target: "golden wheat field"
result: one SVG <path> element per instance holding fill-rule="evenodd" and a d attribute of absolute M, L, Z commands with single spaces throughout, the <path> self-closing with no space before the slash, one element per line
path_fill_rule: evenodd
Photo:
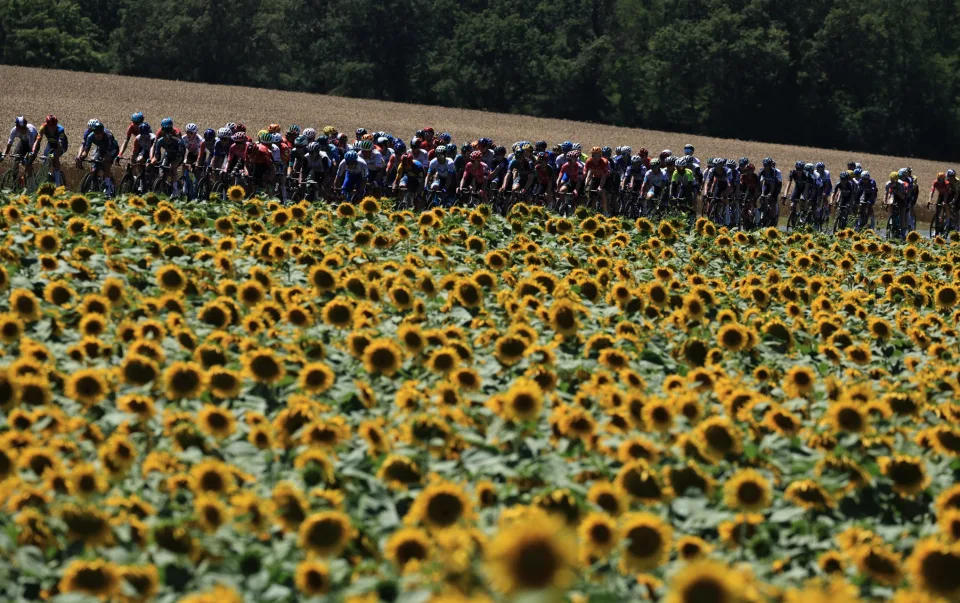
<path fill-rule="evenodd" d="M 505 146 L 519 139 L 546 140 L 552 144 L 565 140 L 579 141 L 586 146 L 597 145 L 645 147 L 653 151 L 669 148 L 679 153 L 686 142 L 693 142 L 702 161 L 711 156 L 737 157 L 747 156 L 757 163 L 765 156 L 774 157 L 785 174 L 795 160 L 824 161 L 835 176 L 851 159 L 861 162 L 881 185 L 889 172 L 909 164 L 920 177 L 921 185 L 928 186 L 937 172 L 950 167 L 940 162 L 851 152 L 705 137 L 570 121 L 360 99 L 258 89 L 18 67 L 0 66 L 0 116 L 24 114 L 35 122 L 51 112 L 57 115 L 69 133 L 75 136 L 92 116 L 100 119 L 118 135 L 122 135 L 132 111 L 144 111 L 149 122 L 158 122 L 161 117 L 171 116 L 179 126 L 192 121 L 203 127 L 218 127 L 230 121 L 241 121 L 256 130 L 276 121 L 284 126 L 294 122 L 304 127 L 333 125 L 343 132 L 352 132 L 361 125 L 369 130 L 386 130 L 407 139 L 417 130 L 429 125 L 439 132 L 449 131 L 458 143 L 487 135 Z M 56 92 L 48 95 L 42 94 L 43 89 Z"/>

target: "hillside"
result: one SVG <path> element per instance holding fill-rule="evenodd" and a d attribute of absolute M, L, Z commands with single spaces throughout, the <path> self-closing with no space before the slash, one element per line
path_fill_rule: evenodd
<path fill-rule="evenodd" d="M 692 142 L 702 160 L 711 156 L 748 157 L 757 163 L 765 156 L 774 157 L 785 172 L 796 159 L 823 160 L 835 176 L 850 159 L 861 162 L 881 185 L 890 171 L 909 164 L 920 177 L 925 191 L 937 172 L 949 166 L 934 161 L 706 137 L 561 120 L 370 100 L 227 86 L 18 67 L 0 66 L 0 80 L 8 84 L 0 90 L 0 113 L 8 122 L 19 113 L 36 122 L 48 113 L 56 113 L 71 136 L 71 148 L 76 149 L 77 135 L 88 119 L 96 116 L 121 135 L 131 112 L 141 109 L 155 125 L 162 116 L 172 116 L 179 126 L 192 120 L 203 128 L 220 126 L 229 121 L 242 121 L 255 130 L 272 122 L 320 127 L 329 123 L 350 134 L 360 125 L 370 130 L 383 129 L 408 139 L 415 130 L 431 125 L 439 132 L 449 131 L 458 143 L 486 135 L 505 145 L 521 139 L 550 141 L 575 140 L 586 145 L 630 145 L 636 150 L 643 146 L 654 152 L 667 147 L 679 153 L 685 143 Z M 44 90 L 56 91 L 55 96 L 40 94 Z"/>

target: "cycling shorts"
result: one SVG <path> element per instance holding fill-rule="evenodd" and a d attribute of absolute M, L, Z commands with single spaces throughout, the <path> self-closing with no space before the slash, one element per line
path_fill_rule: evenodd
<path fill-rule="evenodd" d="M 419 188 L 420 184 L 420 176 L 418 175 L 408 173 L 403 175 L 400 180 L 399 186 L 406 189 L 411 190 Z"/>
<path fill-rule="evenodd" d="M 368 170 L 367 181 L 368 183 L 377 184 L 381 182 L 382 180 L 381 176 L 382 172 L 381 170 L 376 170 L 370 169 Z"/>
<path fill-rule="evenodd" d="M 186 155 L 186 159 L 185 163 L 192 165 L 192 164 L 196 163 L 197 160 L 199 156 L 200 155 L 196 152 L 188 152 Z"/>
<path fill-rule="evenodd" d="M 601 178 L 599 177 L 591 177 L 589 182 L 587 188 L 591 190 L 597 190 L 600 188 Z"/>
<path fill-rule="evenodd" d="M 724 178 L 716 181 L 715 188 L 716 194 L 723 194 L 727 190 L 729 186 L 728 182 Z"/>
<path fill-rule="evenodd" d="M 364 184 L 363 177 L 358 173 L 346 171 L 343 180 L 341 189 L 344 193 L 356 190 L 363 190 Z"/>

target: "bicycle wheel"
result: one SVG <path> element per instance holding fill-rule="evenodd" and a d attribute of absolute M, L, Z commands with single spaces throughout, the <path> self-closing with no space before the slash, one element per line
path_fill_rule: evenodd
<path fill-rule="evenodd" d="M 196 184 L 196 198 L 199 200 L 205 201 L 209 200 L 212 188 L 211 182 L 209 177 L 205 176 Z"/>
<path fill-rule="evenodd" d="M 0 190 L 12 190 L 14 186 L 16 180 L 17 174 L 17 168 L 11 168 L 4 172 L 2 177 L 0 177 Z"/>
<path fill-rule="evenodd" d="M 126 194 L 124 195 L 132 194 L 134 191 L 135 181 L 131 173 L 126 173 L 121 179 L 117 188 L 118 194 Z"/>
<path fill-rule="evenodd" d="M 102 185 L 99 177 L 89 172 L 84 179 L 83 183 L 81 185 L 81 193 L 86 194 L 92 192 L 98 193 L 101 192 Z"/>
<path fill-rule="evenodd" d="M 170 182 L 169 184 L 163 176 L 159 176 L 154 182 L 151 188 L 154 193 L 158 194 L 169 195 L 171 187 Z"/>

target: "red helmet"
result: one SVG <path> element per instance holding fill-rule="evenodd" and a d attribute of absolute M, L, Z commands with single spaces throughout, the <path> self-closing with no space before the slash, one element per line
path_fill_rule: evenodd
<path fill-rule="evenodd" d="M 427 133 L 434 134 L 434 130 L 433 128 L 428 126 L 423 129 L 424 132 Z"/>
<path fill-rule="evenodd" d="M 567 153 L 566 156 L 569 160 L 578 160 L 580 157 L 580 153 L 572 150 Z"/>
<path fill-rule="evenodd" d="M 51 114 L 48 114 L 45 119 L 45 123 L 48 125 L 52 125 L 54 126 L 58 125 L 58 119 L 55 115 Z"/>
<path fill-rule="evenodd" d="M 749 172 L 753 172 L 755 171 L 755 167 L 754 164 L 750 163 L 746 166 L 746 170 Z"/>
<path fill-rule="evenodd" d="M 641 157 L 647 157 L 649 153 L 647 149 L 642 147 L 641 147 L 638 153 Z"/>
<path fill-rule="evenodd" d="M 246 132 L 246 126 L 242 123 L 237 123 L 234 129 L 236 133 L 237 132 Z"/>
<path fill-rule="evenodd" d="M 412 152 L 408 150 L 408 151 L 403 154 L 401 158 L 403 162 L 411 162 L 414 160 L 414 156 Z"/>
<path fill-rule="evenodd" d="M 472 151 L 470 155 L 470 160 L 473 161 L 477 161 L 481 160 L 482 156 L 481 152 L 479 151 Z"/>

